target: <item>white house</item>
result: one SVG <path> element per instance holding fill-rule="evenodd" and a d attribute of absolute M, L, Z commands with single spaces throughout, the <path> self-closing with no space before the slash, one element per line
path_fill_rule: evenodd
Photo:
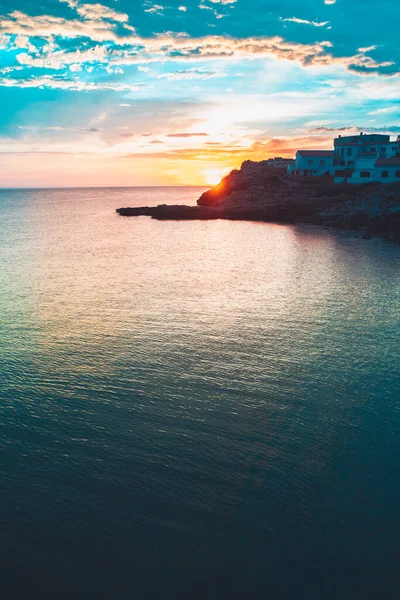
<path fill-rule="evenodd" d="M 338 136 L 334 141 L 334 151 L 314 150 L 299 150 L 296 154 L 295 164 L 288 166 L 288 173 L 292 175 L 308 176 L 334 175 L 334 183 L 364 183 L 370 181 L 400 181 L 399 173 L 400 167 L 400 135 L 396 141 L 391 141 L 390 135 L 378 134 L 366 134 L 360 133 L 359 135 L 345 136 Z"/>
<path fill-rule="evenodd" d="M 359 155 L 356 159 L 355 169 L 351 177 L 347 179 L 348 183 L 354 184 L 365 183 L 370 181 L 391 183 L 389 182 L 400 182 L 400 156 L 388 157 L 377 157 L 377 155 L 369 155 L 364 153 Z M 335 182 L 339 183 L 338 177 L 335 177 Z"/>
<path fill-rule="evenodd" d="M 374 171 L 374 177 L 375 181 L 386 182 L 400 182 L 400 156 L 396 157 L 384 158 L 378 158 L 375 164 Z"/>
<path fill-rule="evenodd" d="M 390 135 L 376 134 L 371 134 L 367 135 L 360 133 L 359 135 L 339 137 L 334 139 L 334 146 L 337 157 L 337 166 L 344 168 L 354 168 L 356 157 L 360 154 L 374 154 L 378 156 L 386 157 L 395 156 L 399 149 L 399 141 L 395 142 L 390 142 Z"/>
<path fill-rule="evenodd" d="M 315 150 L 297 150 L 295 164 L 288 168 L 288 172 L 293 175 L 312 176 L 319 176 L 327 174 L 333 174 L 333 170 L 335 154 L 335 151 Z"/>
<path fill-rule="evenodd" d="M 378 157 L 376 154 L 368 153 L 361 153 L 355 158 L 354 171 L 348 181 L 350 183 L 365 183 L 375 180 L 375 164 L 377 161 Z"/>

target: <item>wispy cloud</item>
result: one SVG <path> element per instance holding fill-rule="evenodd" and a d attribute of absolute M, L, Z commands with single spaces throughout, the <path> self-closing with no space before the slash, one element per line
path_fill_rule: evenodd
<path fill-rule="evenodd" d="M 321 126 L 309 129 L 309 133 L 324 133 L 333 132 L 331 133 L 344 132 L 352 133 L 356 134 L 361 132 L 380 133 L 385 133 L 387 134 L 400 132 L 400 125 L 387 125 L 379 127 L 365 126 L 365 127 L 350 125 L 349 126 L 337 127 L 329 127 Z"/>
<path fill-rule="evenodd" d="M 368 115 L 374 116 L 379 115 L 383 115 L 393 113 L 398 113 L 400 116 L 400 105 L 396 106 L 394 106 L 381 108 L 368 112 Z"/>
<path fill-rule="evenodd" d="M 98 90 L 118 91 L 123 92 L 128 91 L 132 92 L 142 90 L 149 86 L 141 84 L 136 84 L 112 82 L 103 82 L 85 81 L 63 77 L 59 77 L 48 75 L 44 76 L 33 76 L 29 78 L 20 78 L 20 79 L 4 77 L 0 77 L 0 87 L 43 88 L 77 91 L 91 91 Z"/>
<path fill-rule="evenodd" d="M 156 4 L 152 4 L 152 5 L 147 4 L 148 8 L 144 9 L 144 12 L 152 14 L 163 15 L 164 11 L 164 7 L 160 5 Z"/>
<path fill-rule="evenodd" d="M 281 18 L 280 20 L 284 22 L 291 22 L 301 24 L 311 25 L 315 27 L 324 27 L 328 25 L 329 21 L 320 22 L 316 21 L 312 21 L 295 17 L 290 17 L 292 18 Z"/>
<path fill-rule="evenodd" d="M 224 74 L 215 71 L 202 68 L 193 68 L 185 70 L 179 70 L 171 72 L 163 73 L 157 76 L 160 79 L 168 79 L 169 81 L 182 80 L 202 79 L 206 79 L 216 77 L 224 77 Z"/>
<path fill-rule="evenodd" d="M 125 13 L 121 13 L 104 5 L 98 3 L 94 4 L 80 3 L 79 0 L 60 0 L 60 2 L 66 3 L 80 15 L 83 19 L 91 21 L 100 21 L 109 20 L 123 23 L 128 22 L 129 16 Z"/>
<path fill-rule="evenodd" d="M 357 52 L 362 53 L 367 53 L 373 51 L 377 49 L 377 47 L 376 45 L 372 45 L 367 47 L 362 47 L 358 48 Z"/>
<path fill-rule="evenodd" d="M 74 127 L 52 126 L 43 127 L 33 126 L 19 126 L 19 130 L 36 131 L 43 131 L 66 132 L 74 132 L 97 133 L 103 130 L 98 128 L 86 127 Z"/>
<path fill-rule="evenodd" d="M 204 132 L 194 132 L 196 133 L 188 132 L 184 132 L 182 133 L 178 133 L 168 134 L 167 137 L 172 138 L 186 138 L 199 137 L 203 137 L 208 136 L 208 134 Z"/>

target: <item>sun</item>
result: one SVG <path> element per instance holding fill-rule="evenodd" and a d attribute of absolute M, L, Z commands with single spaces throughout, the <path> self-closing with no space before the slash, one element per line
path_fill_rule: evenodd
<path fill-rule="evenodd" d="M 201 172 L 205 183 L 205 184 L 214 186 L 220 183 L 221 179 L 229 173 L 229 169 L 225 168 L 214 168 L 212 169 L 207 169 Z"/>

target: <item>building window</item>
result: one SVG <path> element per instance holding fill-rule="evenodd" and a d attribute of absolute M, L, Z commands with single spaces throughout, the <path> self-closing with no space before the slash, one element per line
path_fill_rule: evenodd
<path fill-rule="evenodd" d="M 371 173 L 368 171 L 361 171 L 360 174 L 360 178 L 369 178 L 371 177 Z"/>
<path fill-rule="evenodd" d="M 387 148 L 385 147 L 381 147 L 380 150 L 381 153 L 385 153 L 387 152 Z"/>
<path fill-rule="evenodd" d="M 388 178 L 389 174 L 387 170 L 385 170 L 381 172 L 381 177 L 384 178 Z"/>
<path fill-rule="evenodd" d="M 347 148 L 347 156 L 352 156 L 352 150 L 351 148 Z"/>
<path fill-rule="evenodd" d="M 311 165 L 313 161 L 312 160 L 308 160 L 308 164 Z"/>
<path fill-rule="evenodd" d="M 325 160 L 321 160 L 320 163 L 321 167 L 323 165 L 325 165 Z"/>
<path fill-rule="evenodd" d="M 345 154 L 345 148 L 341 148 L 340 153 L 343 157 Z"/>
<path fill-rule="evenodd" d="M 376 148 L 371 148 L 371 153 L 375 153 L 376 152 Z"/>
<path fill-rule="evenodd" d="M 396 171 L 395 174 L 395 178 L 400 178 L 400 171 Z"/>
<path fill-rule="evenodd" d="M 350 160 L 352 161 L 348 161 L 348 166 L 352 166 L 354 163 L 354 161 Z"/>

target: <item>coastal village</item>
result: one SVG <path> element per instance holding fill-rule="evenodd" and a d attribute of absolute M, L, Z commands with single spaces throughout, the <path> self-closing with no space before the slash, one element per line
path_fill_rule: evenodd
<path fill-rule="evenodd" d="M 168 205 L 117 208 L 117 212 L 122 216 L 147 216 L 161 220 L 223 219 L 318 225 L 343 229 L 361 230 L 364 240 L 376 235 L 400 243 L 400 136 L 393 142 L 388 134 L 362 134 L 336 137 L 333 150 L 298 150 L 295 159 L 276 157 L 257 162 L 249 160 L 243 162 L 240 169 L 234 169 L 215 186 L 201 194 L 196 205 Z"/>
<path fill-rule="evenodd" d="M 315 177 L 327 175 L 332 176 L 335 183 L 341 184 L 345 183 L 354 184 L 366 183 L 370 181 L 381 182 L 400 182 L 400 135 L 395 142 L 391 140 L 389 135 L 360 133 L 359 135 L 345 136 L 340 135 L 334 139 L 334 150 L 298 150 L 295 159 L 288 159 L 280 157 L 272 158 L 267 161 L 270 167 L 281 169 L 285 168 L 288 175 L 304 177 Z"/>

